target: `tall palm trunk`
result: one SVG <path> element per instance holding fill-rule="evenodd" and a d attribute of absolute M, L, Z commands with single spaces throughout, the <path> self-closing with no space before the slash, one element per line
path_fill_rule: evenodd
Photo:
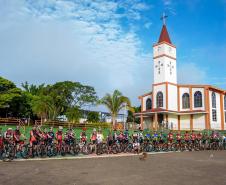
<path fill-rule="evenodd" d="M 117 129 L 115 128 L 116 120 L 116 116 L 112 114 L 112 123 L 113 129 Z"/>

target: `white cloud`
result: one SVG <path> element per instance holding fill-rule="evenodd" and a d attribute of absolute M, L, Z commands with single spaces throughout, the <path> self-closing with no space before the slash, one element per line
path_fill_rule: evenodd
<path fill-rule="evenodd" d="M 30 3 L 12 4 L 12 0 L 5 6 L 4 23 L 0 29 L 0 50 L 2 51 L 0 55 L 0 62 L 1 74 L 20 84 L 26 80 L 32 83 L 52 83 L 56 81 L 69 80 L 79 81 L 94 86 L 100 96 L 115 89 L 119 89 L 133 100 L 134 103 L 138 103 L 137 96 L 150 89 L 152 78 L 152 71 L 150 63 L 151 59 L 151 55 L 142 52 L 141 44 L 139 39 L 132 29 L 125 33 L 119 22 L 120 18 L 134 15 L 135 20 L 140 13 L 135 9 L 139 9 L 146 8 L 142 5 L 132 8 L 130 12 L 120 14 L 116 13 L 117 7 L 123 7 L 123 4 L 117 4 L 114 2 L 94 1 L 99 3 L 98 4 L 93 1 L 57 1 L 50 0 L 46 1 L 27 1 Z M 88 2 L 90 8 L 86 7 Z M 10 18 L 7 17 L 10 12 Z"/>
<path fill-rule="evenodd" d="M 26 1 L 0 0 L 0 74 L 20 84 L 25 81 L 36 84 L 43 83 L 53 83 L 57 81 L 69 80 L 78 81 L 91 85 L 95 87 L 100 97 L 106 93 L 118 89 L 131 98 L 134 104 L 139 105 L 137 97 L 142 94 L 151 91 L 151 86 L 153 78 L 152 59 L 152 53 L 145 53 L 142 48 L 140 39 L 132 28 L 125 32 L 120 22 L 122 18 L 128 18 L 134 21 L 140 18 L 140 11 L 145 10 L 149 7 L 145 4 L 140 4 L 138 0 L 136 6 L 133 0 L 120 1 L 120 4 L 115 1 L 104 1 L 100 0 L 94 1 L 87 0 L 67 1 L 44 0 L 36 1 L 28 0 Z M 179 66 L 179 82 L 191 83 L 200 82 L 204 80 L 206 74 L 193 64 Z"/>

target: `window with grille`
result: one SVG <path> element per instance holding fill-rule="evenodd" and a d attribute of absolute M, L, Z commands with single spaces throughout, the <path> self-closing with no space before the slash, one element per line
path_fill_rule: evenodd
<path fill-rule="evenodd" d="M 212 94 L 212 108 L 216 108 L 216 95 L 213 91 Z"/>
<path fill-rule="evenodd" d="M 194 106 L 195 108 L 200 107 L 202 107 L 202 93 L 200 91 L 196 91 L 194 95 Z"/>
<path fill-rule="evenodd" d="M 149 97 L 146 101 L 146 110 L 152 109 L 152 101 Z"/>
<path fill-rule="evenodd" d="M 156 96 L 156 101 L 157 99 L 156 104 L 157 102 L 157 108 L 162 107 L 163 107 L 163 93 L 162 92 L 158 92 Z"/>
<path fill-rule="evenodd" d="M 182 97 L 182 108 L 185 109 L 190 108 L 190 101 L 189 94 L 188 93 L 184 93 Z"/>

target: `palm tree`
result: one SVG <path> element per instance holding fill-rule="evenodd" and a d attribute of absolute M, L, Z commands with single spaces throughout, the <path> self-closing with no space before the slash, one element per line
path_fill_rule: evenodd
<path fill-rule="evenodd" d="M 120 110 L 122 110 L 126 105 L 126 108 L 132 110 L 131 103 L 128 97 L 124 96 L 123 96 L 121 92 L 117 90 L 115 90 L 112 95 L 108 93 L 100 100 L 100 104 L 105 105 L 110 112 L 112 117 L 112 121 L 113 127 L 114 129 L 115 127 L 116 118 Z"/>
<path fill-rule="evenodd" d="M 31 103 L 32 107 L 32 111 L 36 114 L 37 114 L 37 116 L 41 118 L 41 123 L 43 123 L 43 120 L 47 120 L 53 117 L 54 111 L 53 104 L 51 98 L 52 97 L 47 96 L 43 96 L 43 95 L 41 96 L 33 96 L 33 99 Z"/>

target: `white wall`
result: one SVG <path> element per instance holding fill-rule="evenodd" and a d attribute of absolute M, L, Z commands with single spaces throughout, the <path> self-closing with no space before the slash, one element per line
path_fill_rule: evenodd
<path fill-rule="evenodd" d="M 156 108 L 156 95 L 160 90 L 163 94 L 163 107 L 160 108 L 166 109 L 166 85 L 165 84 L 161 84 L 163 85 L 153 86 L 153 102 L 154 100 L 153 108 Z"/>
<path fill-rule="evenodd" d="M 172 85 L 168 84 L 168 109 L 171 110 L 177 111 L 178 110 L 178 106 L 177 104 L 178 102 L 177 99 L 178 101 L 177 96 L 178 96 L 177 91 L 177 86 Z"/>
<path fill-rule="evenodd" d="M 170 114 L 169 113 L 168 118 L 169 127 L 171 127 L 171 123 L 173 123 L 173 130 L 178 130 L 178 116 L 176 115 Z"/>
<path fill-rule="evenodd" d="M 195 110 L 205 110 L 205 89 L 203 88 L 192 88 L 192 109 Z M 200 91 L 202 94 L 202 107 L 199 107 L 195 108 L 194 105 L 194 95 L 196 91 Z"/>
<path fill-rule="evenodd" d="M 201 114 L 196 114 L 198 115 L 193 115 L 193 129 L 196 130 L 201 130 L 205 129 L 205 115 Z"/>
<path fill-rule="evenodd" d="M 216 107 L 217 117 L 217 121 L 213 121 L 212 112 L 212 92 L 214 91 L 209 91 L 209 97 L 210 111 L 209 109 L 210 115 L 210 125 L 211 129 L 221 129 L 221 118 L 220 103 L 220 94 L 216 92 L 215 91 L 216 99 Z"/>
<path fill-rule="evenodd" d="M 161 44 L 160 44 L 153 47 L 153 55 L 154 57 L 165 54 L 170 56 L 174 58 L 176 58 L 176 48 L 173 47 L 165 43 Z"/>
<path fill-rule="evenodd" d="M 174 59 L 172 59 L 166 56 L 164 56 L 154 59 L 153 65 L 154 77 L 154 84 L 159 83 L 166 82 L 177 83 L 177 71 L 176 60 Z M 160 72 L 159 74 L 159 69 L 157 68 L 160 68 Z M 170 73 L 170 69 L 171 67 L 171 72 L 173 73 Z"/>
<path fill-rule="evenodd" d="M 148 96 L 144 96 L 143 99 L 143 110 L 141 111 L 146 111 L 146 101 L 149 97 L 152 101 L 152 95 L 146 95 Z"/>
<path fill-rule="evenodd" d="M 154 78 L 154 84 L 164 82 L 168 82 L 177 83 L 177 75 L 176 56 L 176 48 L 173 47 L 165 43 L 153 47 L 153 52 L 154 60 L 153 64 Z M 159 65 L 160 67 L 160 75 L 158 72 Z M 164 54 L 168 56 L 163 56 L 160 55 L 165 55 Z M 154 57 L 158 57 L 159 58 L 156 58 Z M 161 56 L 160 58 L 158 56 Z M 169 72 L 171 71 L 172 73 Z"/>
<path fill-rule="evenodd" d="M 180 129 L 183 130 L 190 130 L 190 115 L 181 115 L 180 118 Z"/>

